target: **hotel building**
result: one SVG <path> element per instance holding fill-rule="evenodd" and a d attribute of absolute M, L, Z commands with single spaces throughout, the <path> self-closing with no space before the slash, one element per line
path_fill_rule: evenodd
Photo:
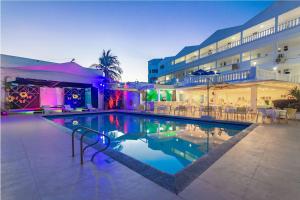
<path fill-rule="evenodd" d="M 173 85 L 176 90 L 176 101 L 183 101 L 197 104 L 206 102 L 206 92 L 207 80 L 212 86 L 210 101 L 214 104 L 241 106 L 249 106 L 255 109 L 259 106 L 269 106 L 273 100 L 280 99 L 286 99 L 289 88 L 299 85 L 300 81 L 300 1 L 276 1 L 269 7 L 242 25 L 218 30 L 199 45 L 184 47 L 177 55 L 163 58 L 158 58 L 148 61 L 148 82 L 165 85 Z M 214 72 L 212 75 L 194 75 L 199 70 Z"/>

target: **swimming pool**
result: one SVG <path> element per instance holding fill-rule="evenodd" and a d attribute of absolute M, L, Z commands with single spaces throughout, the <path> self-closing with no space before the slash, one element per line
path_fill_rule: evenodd
<path fill-rule="evenodd" d="M 230 139 L 241 131 L 249 126 L 244 124 L 229 124 L 202 122 L 204 121 L 173 118 L 157 116 L 141 115 L 122 113 L 103 113 L 99 114 L 70 115 L 64 116 L 48 116 L 47 119 L 72 130 L 80 125 L 102 132 L 110 137 L 111 141 L 111 148 L 158 170 L 168 174 L 174 175 L 219 146 Z"/>

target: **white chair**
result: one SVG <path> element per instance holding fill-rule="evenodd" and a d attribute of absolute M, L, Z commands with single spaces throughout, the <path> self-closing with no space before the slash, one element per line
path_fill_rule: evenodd
<path fill-rule="evenodd" d="M 279 120 L 283 120 L 287 123 L 288 123 L 288 119 L 287 110 L 275 110 L 276 114 L 276 118 L 279 123 L 281 121 Z"/>
<path fill-rule="evenodd" d="M 91 105 L 91 104 L 87 104 L 87 107 L 89 111 L 95 111 L 98 110 Z"/>
<path fill-rule="evenodd" d="M 51 106 L 47 105 L 45 105 L 41 107 L 43 110 L 44 115 L 45 114 L 49 114 L 52 113 Z"/>
<path fill-rule="evenodd" d="M 159 105 L 157 108 L 157 113 L 162 113 L 160 112 L 165 113 L 168 109 L 168 107 L 164 105 Z"/>
<path fill-rule="evenodd" d="M 75 110 L 71 107 L 69 106 L 71 105 L 64 105 L 64 111 L 67 112 L 72 112 Z"/>

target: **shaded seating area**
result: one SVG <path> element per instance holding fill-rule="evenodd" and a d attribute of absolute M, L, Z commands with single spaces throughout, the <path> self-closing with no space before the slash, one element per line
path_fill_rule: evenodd
<path fill-rule="evenodd" d="M 199 118 L 200 117 L 209 115 L 216 119 L 221 120 L 243 121 L 247 122 L 266 123 L 287 123 L 289 119 L 296 119 L 296 109 L 286 108 L 287 109 L 265 108 L 260 108 L 254 109 L 250 107 L 242 106 L 243 107 L 225 106 L 216 106 L 218 105 L 202 106 L 190 105 L 186 103 L 172 102 L 160 102 L 158 103 L 154 103 L 154 110 L 147 110 L 147 112 L 152 112 L 160 114 L 171 115 L 175 115 L 191 117 Z M 144 111 L 144 107 L 141 103 L 140 108 L 141 106 Z"/>

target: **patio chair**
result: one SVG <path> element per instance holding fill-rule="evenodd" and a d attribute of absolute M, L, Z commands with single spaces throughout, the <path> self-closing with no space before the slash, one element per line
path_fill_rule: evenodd
<path fill-rule="evenodd" d="M 42 106 L 41 107 L 43 110 L 43 114 L 48 114 L 52 113 L 51 106 L 47 105 Z"/>
<path fill-rule="evenodd" d="M 230 116 L 234 118 L 235 119 L 236 108 L 232 107 L 226 107 L 224 110 L 224 111 L 226 115 L 226 119 L 227 121 Z"/>
<path fill-rule="evenodd" d="M 175 116 L 175 112 L 178 111 L 179 116 L 182 112 L 185 114 L 187 110 L 186 106 L 182 105 L 180 105 L 174 109 L 174 114 Z"/>
<path fill-rule="evenodd" d="M 142 104 L 141 103 L 138 107 L 138 111 L 144 111 L 145 109 L 144 105 Z"/>
<path fill-rule="evenodd" d="M 297 109 L 289 108 L 285 108 L 283 109 L 287 111 L 287 118 L 290 119 L 296 119 L 296 115 Z"/>
<path fill-rule="evenodd" d="M 87 104 L 87 109 L 90 111 L 96 111 L 97 109 L 93 107 L 92 106 L 91 104 Z"/>
<path fill-rule="evenodd" d="M 71 107 L 69 106 L 71 105 L 64 105 L 63 110 L 65 112 L 72 112 L 75 110 Z"/>
<path fill-rule="evenodd" d="M 258 110 L 257 108 L 257 115 L 256 122 L 258 122 L 258 117 L 260 113 L 262 117 L 262 123 L 264 123 L 266 118 L 270 118 L 272 122 L 275 121 L 276 117 L 276 113 L 274 109 L 259 108 Z"/>
<path fill-rule="evenodd" d="M 281 119 L 282 120 L 283 120 L 287 123 L 288 123 L 288 119 L 287 112 L 286 110 L 275 110 L 276 114 L 276 118 L 279 123 Z"/>
<path fill-rule="evenodd" d="M 160 105 L 156 107 L 157 113 L 161 113 L 159 112 L 165 113 L 168 109 L 168 107 L 164 105 Z"/>
<path fill-rule="evenodd" d="M 247 108 L 245 107 L 238 107 L 236 111 L 237 117 L 238 120 L 240 115 L 241 119 L 242 120 L 246 120 L 247 116 Z"/>
<path fill-rule="evenodd" d="M 259 115 L 260 113 L 262 117 L 262 123 L 264 123 L 264 119 L 267 117 L 267 113 L 265 108 L 258 108 L 257 111 L 256 122 L 257 124 Z"/>

